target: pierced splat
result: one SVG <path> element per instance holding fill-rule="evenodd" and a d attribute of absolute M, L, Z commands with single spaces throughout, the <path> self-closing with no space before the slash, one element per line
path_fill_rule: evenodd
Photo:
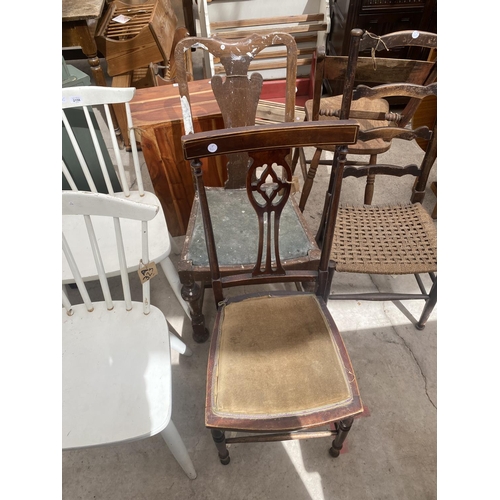
<path fill-rule="evenodd" d="M 269 153 L 263 159 L 258 153 L 252 154 L 253 162 L 247 174 L 247 189 L 248 197 L 258 217 L 259 227 L 258 233 L 259 235 L 257 261 L 252 273 L 253 276 L 279 274 L 286 274 L 281 262 L 279 248 L 279 234 L 281 214 L 290 194 L 292 179 L 292 172 L 288 161 L 289 157 L 289 150 L 281 150 Z"/>
<path fill-rule="evenodd" d="M 263 49 L 275 45 L 284 45 L 287 49 L 287 81 L 285 121 L 294 121 L 295 105 L 295 94 L 297 59 L 297 47 L 293 37 L 286 33 L 270 33 L 266 34 L 254 34 L 244 39 L 232 40 L 219 38 L 215 36 L 209 38 L 197 37 L 189 37 L 182 40 L 177 44 L 175 52 L 177 78 L 181 98 L 185 97 L 189 105 L 188 80 L 183 55 L 185 51 L 194 48 L 208 51 L 223 65 L 225 76 L 216 75 L 211 78 L 211 84 L 214 95 L 220 109 L 225 128 L 231 128 L 255 125 L 257 106 L 260 98 L 263 85 L 263 76 L 258 73 L 249 74 L 249 66 Z M 228 160 L 227 167 L 228 178 L 224 187 L 229 189 L 244 188 L 246 172 L 249 166 L 249 158 L 247 152 L 240 152 L 227 155 Z M 189 125 L 186 130 L 190 129 Z"/>

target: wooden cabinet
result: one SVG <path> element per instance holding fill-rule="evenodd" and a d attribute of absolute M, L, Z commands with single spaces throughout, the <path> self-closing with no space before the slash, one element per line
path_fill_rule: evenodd
<path fill-rule="evenodd" d="M 355 28 L 367 30 L 377 35 L 383 35 L 391 32 L 405 30 L 419 30 L 437 33 L 437 0 L 330 0 L 331 29 L 327 44 L 327 52 L 332 55 L 348 55 L 350 31 Z M 377 53 L 382 57 L 389 57 L 427 59 L 428 52 L 417 49 L 403 49 L 399 51 L 383 52 Z"/>

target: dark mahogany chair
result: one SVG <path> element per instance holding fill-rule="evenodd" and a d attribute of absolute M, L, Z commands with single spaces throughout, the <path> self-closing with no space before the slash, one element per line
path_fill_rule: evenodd
<path fill-rule="evenodd" d="M 226 444 L 335 436 L 329 453 L 337 458 L 355 416 L 360 414 L 363 409 L 354 372 L 341 336 L 327 307 L 331 272 L 330 245 L 325 244 L 316 268 L 287 269 L 280 236 L 291 188 L 292 176 L 290 165 L 284 159 L 295 146 L 320 146 L 328 141 L 339 146 L 355 143 L 359 125 L 347 120 L 321 123 L 289 123 L 235 128 L 182 136 L 185 158 L 190 160 L 197 188 L 206 244 L 210 265 L 212 287 L 217 310 L 209 351 L 206 399 L 206 425 L 211 431 L 222 464 L 228 464 L 230 459 Z M 251 250 L 254 256 L 253 263 L 231 273 L 223 273 L 219 263 L 224 250 L 214 231 L 216 215 L 203 181 L 201 158 L 206 156 L 247 152 L 252 161 L 246 172 L 244 196 L 240 198 L 240 210 L 253 215 L 257 228 Z M 290 289 L 290 285 L 297 282 L 312 282 L 315 288 L 314 294 Z M 227 294 L 228 287 L 244 287 L 245 295 Z M 225 437 L 225 431 L 250 432 L 250 436 Z M 344 163 L 347 146 L 339 147 L 338 164 Z M 331 236 L 333 225 L 330 217 L 326 227 L 327 236 Z M 252 285 L 265 285 L 263 291 L 250 290 Z"/>
<path fill-rule="evenodd" d="M 437 45 L 437 34 L 415 31 L 402 31 L 380 36 L 357 29 L 353 31 L 356 38 L 361 38 L 355 49 L 356 53 L 349 56 L 340 56 L 326 55 L 323 50 L 318 50 L 313 80 L 313 99 L 308 100 L 305 105 L 305 120 L 312 121 L 340 118 L 343 86 L 352 76 L 355 85 L 361 83 L 373 86 L 388 83 L 402 82 L 423 85 L 437 81 L 437 63 L 434 56 Z M 391 125 L 403 128 L 409 124 L 420 101 L 392 96 L 388 99 L 371 99 L 361 98 L 351 103 L 349 117 L 359 121 L 360 130 L 364 130 Z M 347 164 L 356 165 L 376 164 L 378 155 L 387 152 L 391 146 L 391 141 L 377 137 L 366 140 L 360 140 L 349 148 L 348 154 L 358 157 L 349 156 Z M 331 164 L 331 160 L 321 160 L 323 151 L 334 151 L 333 147 L 315 149 L 303 186 L 299 206 L 304 210 L 313 185 L 317 170 L 320 164 Z M 402 47 L 408 47 L 422 57 L 422 51 L 428 51 L 427 60 L 413 59 L 409 58 L 401 59 L 390 57 L 391 53 Z M 372 171 L 366 178 L 364 203 L 368 204 L 372 203 L 374 188 L 375 175 Z M 356 55 L 357 59 L 354 75 L 348 75 L 348 60 Z M 357 57 L 368 52 L 371 51 L 371 57 Z M 295 154 L 293 166 L 297 162 L 299 154 Z"/>
<path fill-rule="evenodd" d="M 255 34 L 247 38 L 232 40 L 215 37 L 189 37 L 179 41 L 175 48 L 176 75 L 183 108 L 185 134 L 193 133 L 188 76 L 184 54 L 192 49 L 208 51 L 221 62 L 226 73 L 214 75 L 210 82 L 214 96 L 220 108 L 225 128 L 255 126 L 257 109 L 264 85 L 262 74 L 251 71 L 253 64 L 263 50 L 275 46 L 284 46 L 286 50 L 286 82 L 281 94 L 284 105 L 284 121 L 293 123 L 295 114 L 295 95 L 297 64 L 297 47 L 293 36 L 287 33 L 274 32 L 262 35 Z M 207 188 L 207 196 L 213 210 L 214 235 L 219 246 L 219 263 L 222 274 L 231 273 L 250 264 L 253 258 L 251 250 L 253 244 L 257 239 L 257 226 L 251 224 L 251 213 L 242 211 L 246 173 L 251 160 L 244 150 L 220 156 L 213 176 L 225 179 L 224 188 Z M 192 311 L 193 338 L 199 343 L 208 339 L 208 331 L 205 327 L 202 308 L 205 283 L 210 283 L 210 267 L 206 250 L 198 196 L 195 196 L 178 267 L 179 277 L 183 285 L 182 292 Z M 308 266 L 316 267 L 319 256 L 319 249 L 294 200 L 290 200 L 283 214 L 282 252 L 286 257 L 284 265 L 288 268 Z M 204 163 L 203 170 L 207 172 L 208 164 Z"/>
<path fill-rule="evenodd" d="M 421 164 L 406 164 L 404 157 L 399 164 L 386 164 L 370 163 L 363 166 L 334 163 L 325 199 L 323 217 L 315 239 L 320 246 L 331 245 L 331 256 L 337 272 L 391 275 L 415 275 L 420 293 L 367 293 L 355 292 L 347 294 L 333 293 L 328 297 L 332 300 L 373 300 L 388 301 L 421 299 L 426 303 L 416 325 L 416 329 L 423 329 L 437 301 L 437 235 L 435 222 L 421 204 L 424 197 L 430 172 L 437 157 L 437 119 L 432 130 L 425 125 L 415 129 L 387 125 L 359 131 L 358 142 L 404 140 L 427 144 Z M 343 179 L 347 177 L 365 178 L 372 175 L 393 176 L 397 178 L 411 176 L 415 178 L 407 203 L 394 202 L 382 205 L 361 203 L 355 205 L 339 204 Z M 437 82 L 426 85 L 407 83 L 394 83 L 371 87 L 360 85 L 352 92 L 353 80 L 352 76 L 344 90 L 340 117 L 346 118 L 350 117 L 351 102 L 377 100 L 395 97 L 403 97 L 414 103 L 418 103 L 425 99 L 437 99 Z M 356 67 L 360 30 L 354 30 L 351 45 L 348 73 L 354 76 Z M 333 218 L 335 227 L 333 241 L 328 241 L 328 217 Z M 421 277 L 429 274 L 430 281 L 427 287 Z"/>

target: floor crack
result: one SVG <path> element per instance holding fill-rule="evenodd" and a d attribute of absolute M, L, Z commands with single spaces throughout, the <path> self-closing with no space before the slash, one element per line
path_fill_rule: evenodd
<path fill-rule="evenodd" d="M 424 381 L 424 388 L 426 395 L 428 399 L 432 405 L 437 411 L 437 407 L 436 405 L 432 400 L 428 392 L 427 379 L 416 357 L 411 348 L 403 337 L 394 329 L 394 333 L 402 340 L 403 344 L 410 353 L 414 360 L 419 370 Z"/>
<path fill-rule="evenodd" d="M 424 381 L 424 388 L 427 398 L 432 405 L 437 411 L 437 406 L 432 400 L 429 394 L 428 390 L 428 386 L 427 379 L 416 357 L 411 348 L 406 341 L 397 331 L 393 326 L 392 328 L 395 334 L 400 338 L 403 343 L 404 347 L 408 350 L 412 357 L 419 370 Z M 373 278 L 372 275 L 369 275 L 372 282 L 376 289 L 380 292 L 380 290 Z M 384 308 L 385 310 L 385 305 Z"/>

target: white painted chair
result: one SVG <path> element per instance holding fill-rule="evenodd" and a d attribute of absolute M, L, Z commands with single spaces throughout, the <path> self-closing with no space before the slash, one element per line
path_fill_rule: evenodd
<path fill-rule="evenodd" d="M 62 191 L 62 215 L 81 218 L 86 228 L 85 238 L 89 240 L 89 250 L 96 267 L 104 301 L 93 301 L 74 259 L 74 253 L 63 232 L 62 240 L 64 257 L 77 285 L 81 298 L 74 306 L 63 289 L 62 328 L 62 443 L 64 450 L 127 442 L 142 439 L 160 433 L 174 456 L 188 477 L 192 479 L 197 477 L 192 462 L 171 418 L 172 399 L 171 380 L 171 347 L 180 353 L 188 356 L 193 353 L 171 330 L 161 310 L 150 304 L 150 280 L 142 284 L 143 302 L 132 301 L 123 235 L 123 221 L 128 218 L 137 221 L 140 226 L 136 236 L 142 249 L 142 261 L 149 264 L 148 241 L 148 224 L 160 215 L 158 207 L 132 201 L 101 193 Z M 113 300 L 110 285 L 107 278 L 94 223 L 96 218 L 110 218 L 115 242 L 115 252 L 119 261 L 124 300 Z"/>
<path fill-rule="evenodd" d="M 120 198 L 158 206 L 160 211 L 151 223 L 150 231 L 149 251 L 151 260 L 160 265 L 176 297 L 190 319 L 191 315 L 188 305 L 181 295 L 181 286 L 177 272 L 169 256 L 175 244 L 170 235 L 160 203 L 155 194 L 144 190 L 134 129 L 129 104 L 135 92 L 135 88 L 115 88 L 91 86 L 62 88 L 62 114 L 63 126 L 67 133 L 76 158 L 70 169 L 63 159 L 62 166 L 63 176 L 71 190 L 88 190 L 94 192 L 106 190 L 108 194 Z M 95 230 L 100 243 L 107 276 L 119 276 L 119 263 L 115 253 L 110 251 L 114 243 L 114 238 L 111 221 L 105 218 L 95 221 Z M 125 106 L 131 145 L 131 154 L 127 154 L 126 159 L 131 161 L 131 169 L 124 163 L 114 130 L 110 109 L 110 105 L 121 103 Z M 88 128 L 90 136 L 84 143 L 94 149 L 92 165 L 86 158 L 86 150 L 81 146 L 83 139 L 66 114 L 75 108 L 82 108 L 85 116 L 84 126 Z M 97 280 L 97 274 L 89 252 L 90 247 L 86 245 L 80 248 L 75 247 L 75 258 L 84 281 Z M 104 106 L 104 114 L 110 134 L 112 148 L 108 150 L 96 133 L 96 128 L 91 117 L 93 106 Z M 125 237 L 125 253 L 129 272 L 136 271 L 140 265 L 141 253 L 140 240 L 136 237 Z M 81 234 L 85 229 L 82 219 L 63 217 L 63 228 L 69 243 L 82 240 Z M 125 234 L 136 231 L 139 223 L 135 221 L 126 221 L 121 229 Z M 63 265 L 63 284 L 74 283 L 68 265 Z M 76 170 L 75 163 L 82 170 Z"/>

